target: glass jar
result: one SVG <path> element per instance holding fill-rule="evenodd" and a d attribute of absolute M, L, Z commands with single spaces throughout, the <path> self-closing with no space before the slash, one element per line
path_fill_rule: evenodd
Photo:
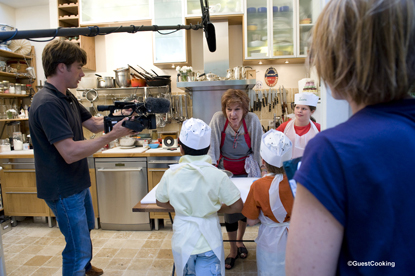
<path fill-rule="evenodd" d="M 15 84 L 14 83 L 10 83 L 9 88 L 9 93 L 11 94 L 15 94 L 16 90 L 15 92 Z"/>
<path fill-rule="evenodd" d="M 26 84 L 25 91 L 22 90 L 22 94 L 26 95 L 24 94 L 30 94 L 30 90 L 32 86 L 30 85 L 32 84 Z"/>
<path fill-rule="evenodd" d="M 1 81 L 0 84 L 0 93 L 4 93 L 3 83 Z"/>
<path fill-rule="evenodd" d="M 23 142 L 22 133 L 20 132 L 14 132 L 13 135 L 13 147 L 15 151 L 22 150 L 23 150 Z"/>
<path fill-rule="evenodd" d="M 5 93 L 9 93 L 9 81 L 4 80 L 2 83 L 3 83 L 4 94 Z"/>
<path fill-rule="evenodd" d="M 11 147 L 10 144 L 9 139 L 0 139 L 0 152 L 7 152 L 11 151 Z"/>
<path fill-rule="evenodd" d="M 17 83 L 15 85 L 15 94 L 21 94 L 21 84 Z"/>

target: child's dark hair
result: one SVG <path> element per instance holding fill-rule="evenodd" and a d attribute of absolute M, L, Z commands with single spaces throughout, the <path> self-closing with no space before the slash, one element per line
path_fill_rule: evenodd
<path fill-rule="evenodd" d="M 210 146 L 209 146 L 206 148 L 198 150 L 196 150 L 192 148 L 188 147 L 182 143 L 178 139 L 178 144 L 181 145 L 181 146 L 183 150 L 185 155 L 190 155 L 197 156 L 206 155 L 208 153 Z"/>
<path fill-rule="evenodd" d="M 265 166 L 268 173 L 280 174 L 284 173 L 284 171 L 283 167 L 279 168 L 269 164 L 264 160 Z"/>

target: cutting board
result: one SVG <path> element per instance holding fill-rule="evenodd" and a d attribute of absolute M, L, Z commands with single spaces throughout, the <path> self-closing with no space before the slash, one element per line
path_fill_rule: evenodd
<path fill-rule="evenodd" d="M 114 147 L 116 148 L 109 149 L 104 151 L 103 153 L 141 153 L 147 150 L 149 148 L 143 147 L 128 148 Z"/>

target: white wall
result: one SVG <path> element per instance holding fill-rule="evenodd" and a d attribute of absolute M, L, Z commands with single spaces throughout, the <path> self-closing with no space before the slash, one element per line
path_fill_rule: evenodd
<path fill-rule="evenodd" d="M 15 9 L 16 22 L 15 27 L 19 30 L 29 30 L 48 29 L 50 28 L 49 15 L 49 5 L 42 5 L 40 6 L 36 6 L 24 8 L 19 8 Z M 36 58 L 37 84 L 41 79 L 43 83 L 45 79 L 43 71 L 42 62 L 42 52 L 47 42 L 36 42 L 30 41 L 31 45 L 35 46 Z M 45 40 L 49 38 L 39 38 L 38 40 Z M 34 20 L 34 16 L 36 17 Z"/>
<path fill-rule="evenodd" d="M 15 26 L 15 9 L 9 6 L 0 3 L 0 23 L 3 23 L 8 25 Z"/>

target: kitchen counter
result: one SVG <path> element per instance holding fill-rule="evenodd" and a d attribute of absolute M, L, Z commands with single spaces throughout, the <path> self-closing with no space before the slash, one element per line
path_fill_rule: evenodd
<path fill-rule="evenodd" d="M 33 149 L 29 149 L 31 150 L 12 151 L 6 152 L 1 152 L 0 155 L 0 159 L 6 159 L 23 158 L 34 158 Z"/>

